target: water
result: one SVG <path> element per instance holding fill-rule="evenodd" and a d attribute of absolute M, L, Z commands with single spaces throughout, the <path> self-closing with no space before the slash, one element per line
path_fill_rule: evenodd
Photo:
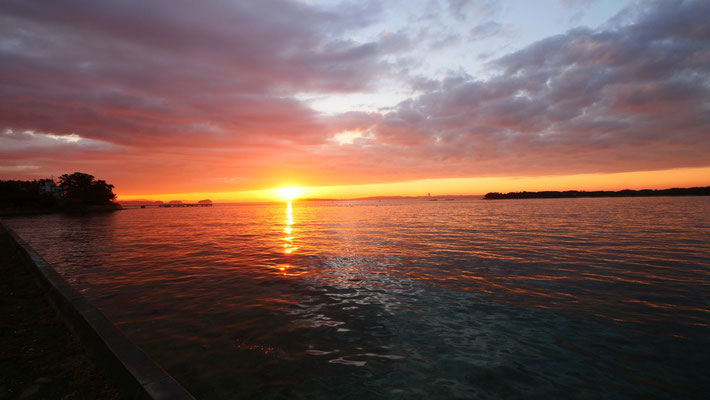
<path fill-rule="evenodd" d="M 198 398 L 340 398 L 344 399 L 433 398 L 608 398 L 698 398 L 709 389 L 710 197 L 686 198 L 632 198 L 483 201 L 413 201 L 321 202 L 285 204 L 220 205 L 210 208 L 147 208 L 90 216 L 54 215 L 6 219 L 6 224 L 15 229 L 70 282 Z"/>

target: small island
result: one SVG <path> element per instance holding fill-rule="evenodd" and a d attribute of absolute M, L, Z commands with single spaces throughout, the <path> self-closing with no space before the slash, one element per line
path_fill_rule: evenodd
<path fill-rule="evenodd" d="M 514 199 L 540 199 L 563 198 L 588 198 L 611 197 L 648 197 L 671 196 L 710 196 L 710 186 L 707 187 L 677 188 L 663 189 L 659 190 L 655 189 L 630 190 L 628 189 L 617 191 L 579 191 L 575 190 L 563 191 L 514 192 L 504 193 L 493 192 L 485 194 L 484 199 L 489 200 Z"/>
<path fill-rule="evenodd" d="M 79 172 L 75 172 L 71 174 L 62 174 L 56 183 L 53 178 L 29 181 L 11 180 L 4 181 L 0 180 L 0 215 L 4 216 L 61 212 L 88 212 L 111 211 L 121 209 L 120 205 L 115 202 L 116 196 L 113 192 L 114 185 L 107 183 L 103 180 L 96 180 L 93 175 Z"/>

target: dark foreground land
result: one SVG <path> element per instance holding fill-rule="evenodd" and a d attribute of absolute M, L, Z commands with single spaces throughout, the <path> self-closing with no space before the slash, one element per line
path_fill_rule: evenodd
<path fill-rule="evenodd" d="M 78 172 L 71 174 L 65 174 L 59 177 L 59 185 L 52 179 L 44 179 L 29 181 L 10 180 L 4 181 L 0 179 L 0 216 L 29 215 L 63 212 L 68 213 L 85 213 L 120 210 L 121 206 L 115 203 L 116 196 L 113 192 L 114 186 L 102 180 L 95 180 L 93 175 Z"/>
<path fill-rule="evenodd" d="M 44 293 L 35 282 L 33 277 L 5 241 L 5 237 L 0 232 L 0 399 L 96 399 L 101 400 L 120 399 L 118 392 L 97 367 L 90 362 L 77 340 L 67 329 L 44 297 Z"/>
<path fill-rule="evenodd" d="M 672 196 L 710 196 L 710 186 L 706 187 L 680 188 L 675 188 L 659 190 L 652 189 L 634 190 L 606 191 L 579 191 L 575 190 L 565 191 L 514 192 L 504 193 L 493 192 L 485 194 L 484 199 L 492 200 L 505 199 L 529 199 L 552 198 L 581 198 L 614 197 L 649 197 Z"/>

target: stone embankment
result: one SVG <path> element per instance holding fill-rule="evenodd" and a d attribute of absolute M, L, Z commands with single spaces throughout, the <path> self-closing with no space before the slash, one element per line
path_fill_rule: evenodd
<path fill-rule="evenodd" d="M 0 399 L 50 398 L 65 399 L 195 399 L 129 339 L 99 311 L 74 289 L 28 245 L 12 231 L 0 225 L 0 292 L 3 296 L 0 307 Z"/>

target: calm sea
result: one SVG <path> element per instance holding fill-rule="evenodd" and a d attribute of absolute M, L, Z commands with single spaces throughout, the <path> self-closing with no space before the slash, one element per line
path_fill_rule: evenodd
<path fill-rule="evenodd" d="M 630 198 L 533 200 L 377 201 L 217 205 L 211 208 L 146 208 L 89 216 L 54 215 L 5 219 L 15 230 L 80 291 L 198 398 L 289 399 L 293 398 L 386 399 L 502 398 L 551 399 L 701 398 L 710 391 L 710 197 L 685 198 Z"/>

